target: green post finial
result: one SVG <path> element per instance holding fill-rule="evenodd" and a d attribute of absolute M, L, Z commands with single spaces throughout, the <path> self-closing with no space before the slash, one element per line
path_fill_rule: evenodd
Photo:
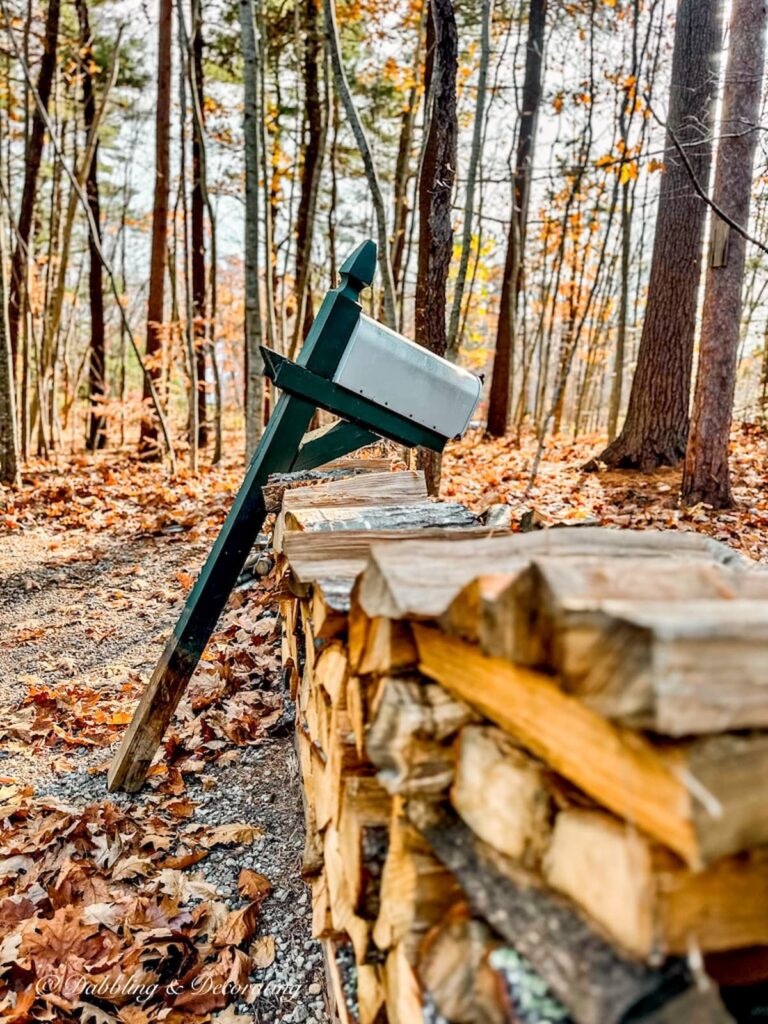
<path fill-rule="evenodd" d="M 373 240 L 369 239 L 360 244 L 346 259 L 340 268 L 340 272 L 342 288 L 350 287 L 356 296 L 366 287 L 371 286 L 375 274 L 377 258 L 377 246 Z"/>

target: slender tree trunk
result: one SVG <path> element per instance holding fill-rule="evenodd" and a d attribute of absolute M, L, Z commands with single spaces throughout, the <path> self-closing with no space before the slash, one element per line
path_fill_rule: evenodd
<path fill-rule="evenodd" d="M 340 43 L 335 15 L 334 0 L 323 0 L 326 30 L 334 76 L 334 83 L 343 105 L 362 159 L 376 217 L 379 266 L 383 284 L 385 320 L 390 327 L 396 327 L 396 313 L 395 292 L 386 219 L 386 211 L 384 199 L 369 142 L 355 105 L 343 67 Z M 454 170 L 453 164 L 450 171 L 452 183 Z"/>
<path fill-rule="evenodd" d="M 19 479 L 19 458 L 18 435 L 15 406 L 15 389 L 9 336 L 7 329 L 7 313 L 5 300 L 4 253 L 3 231 L 0 229 L 0 483 L 16 485 Z"/>
<path fill-rule="evenodd" d="M 710 175 L 714 100 L 717 87 L 717 56 L 721 45 L 720 0 L 678 0 L 666 141 L 646 310 L 638 357 L 622 431 L 598 458 L 610 466 L 650 470 L 660 465 L 675 465 L 685 453 L 689 421 L 689 404 L 697 303 L 701 272 L 701 255 L 707 207 L 695 193 L 689 174 L 678 154 L 675 139 L 683 146 L 697 179 L 706 185 Z"/>
<path fill-rule="evenodd" d="M 718 508 L 733 506 L 728 460 L 741 316 L 746 240 L 715 214 L 713 218 L 701 332 L 697 381 L 682 483 L 682 499 L 689 504 L 703 502 Z M 722 118 L 713 196 L 715 205 L 745 230 L 748 226 L 752 185 L 752 173 L 760 126 L 760 104 L 765 66 L 767 8 L 764 0 L 733 0 L 731 11 L 730 42 L 725 78 Z"/>
<path fill-rule="evenodd" d="M 260 349 L 263 340 L 259 280 L 259 145 L 260 139 L 258 93 L 258 52 L 252 0 L 240 0 L 241 37 L 244 63 L 244 116 L 243 123 L 245 158 L 245 409 L 246 427 L 246 458 L 251 456 L 261 436 L 263 428 L 263 409 L 264 391 L 262 373 L 263 364 Z"/>
<path fill-rule="evenodd" d="M 303 48 L 305 129 L 306 137 L 303 149 L 301 180 L 301 192 L 296 221 L 296 314 L 292 341 L 289 354 L 293 359 L 312 322 L 313 314 L 311 299 L 311 255 L 315 215 L 323 157 L 326 124 L 324 119 L 319 84 L 319 71 L 322 55 L 322 34 L 316 0 L 303 0 L 302 7 L 304 35 Z"/>
<path fill-rule="evenodd" d="M 481 15 L 481 36 L 477 91 L 474 115 L 473 135 L 467 177 L 461 250 L 448 329 L 448 357 L 454 359 L 459 355 L 459 328 L 462 310 L 462 305 L 471 249 L 475 207 L 474 201 L 477 173 L 481 158 L 488 71 L 490 58 L 493 0 L 482 0 Z"/>
<path fill-rule="evenodd" d="M 200 0 L 191 0 L 191 46 L 190 79 L 193 111 L 192 128 L 191 250 L 191 280 L 194 323 L 194 346 L 196 363 L 197 397 L 198 447 L 204 447 L 208 441 L 208 430 L 206 416 L 206 284 L 204 222 L 205 205 L 203 176 L 204 151 L 204 111 L 203 30 L 201 5 Z"/>
<path fill-rule="evenodd" d="M 200 381 L 198 376 L 200 351 L 197 347 L 195 306 L 193 296 L 192 265 L 193 259 L 187 198 L 187 75 L 190 82 L 194 82 L 194 72 L 190 66 L 192 54 L 185 23 L 183 7 L 179 1 L 177 12 L 179 51 L 178 82 L 179 108 L 179 182 L 173 220 L 173 249 L 169 256 L 169 276 L 173 293 L 173 321 L 177 323 L 186 353 L 189 379 L 188 427 L 190 468 L 194 474 L 198 469 L 198 461 Z M 178 264 L 176 230 L 181 213 L 184 293 L 184 319 L 183 328 L 179 311 L 176 276 Z M 205 338 L 203 331 L 201 342 L 203 358 L 203 374 L 205 367 L 204 350 Z M 173 360 L 169 358 L 168 381 L 172 378 Z M 203 264 L 203 298 L 205 289 L 204 262 Z"/>
<path fill-rule="evenodd" d="M 447 347 L 446 314 L 446 285 L 453 246 L 452 199 L 456 163 L 458 131 L 456 91 L 458 59 L 458 36 L 452 0 L 430 0 L 430 13 L 434 36 L 434 53 L 429 92 L 432 97 L 419 183 L 419 237 L 415 313 L 415 341 L 441 356 L 445 355 Z M 427 474 L 430 493 L 437 494 L 440 482 L 440 455 L 422 450 L 420 461 Z"/>
<path fill-rule="evenodd" d="M 161 357 L 164 340 L 165 265 L 168 223 L 170 172 L 170 132 L 173 0 L 160 0 L 158 35 L 158 82 L 155 127 L 155 172 L 149 291 L 147 310 L 147 329 L 146 352 L 149 375 L 157 386 L 161 376 Z M 158 428 L 154 420 L 144 415 L 141 423 L 139 449 L 144 456 L 159 457 Z M 151 398 L 149 383 L 145 378 L 143 394 L 145 404 Z"/>
<path fill-rule="evenodd" d="M 275 309 L 275 284 L 276 254 L 274 248 L 274 216 L 277 199 L 272 190 L 269 164 L 270 150 L 268 142 L 267 119 L 267 66 L 266 27 L 263 0 L 255 0 L 255 17 L 258 42 L 259 77 L 258 86 L 259 134 L 259 152 L 263 190 L 262 204 L 264 229 L 263 233 L 264 273 L 264 321 L 266 329 L 267 344 L 272 348 L 278 348 L 278 334 Z"/>
<path fill-rule="evenodd" d="M 525 70 L 513 183 L 513 208 L 511 213 L 505 262 L 490 393 L 487 428 L 492 435 L 501 437 L 507 432 L 512 396 L 512 365 L 518 298 L 523 280 L 524 249 L 538 114 L 542 92 L 544 61 L 544 43 L 548 0 L 530 0 Z"/>
<path fill-rule="evenodd" d="M 394 287 L 397 295 L 400 295 L 401 276 L 405 247 L 407 222 L 410 211 L 408 203 L 408 191 L 411 174 L 411 154 L 416 117 L 419 104 L 420 79 L 422 63 L 422 51 L 427 5 L 424 5 L 419 22 L 417 40 L 414 57 L 413 82 L 402 112 L 394 181 L 394 210 L 391 255 Z M 402 319 L 402 304 L 399 315 Z"/>
<path fill-rule="evenodd" d="M 88 380 L 90 409 L 86 442 L 86 447 L 90 450 L 100 449 L 106 446 L 106 418 L 101 404 L 106 396 L 106 370 L 105 325 L 100 244 L 101 238 L 100 201 L 98 177 L 98 139 L 94 136 L 85 182 L 85 189 L 91 214 L 98 233 L 98 240 L 89 236 L 89 292 L 91 336 L 89 350 Z M 86 0 L 76 0 L 80 30 L 81 58 L 83 69 L 83 106 L 86 137 L 90 139 L 96 129 L 96 104 L 90 65 L 93 61 L 92 39 Z"/>
<path fill-rule="evenodd" d="M 24 183 L 17 225 L 17 237 L 11 263 L 11 275 L 8 305 L 8 324 L 12 356 L 14 361 L 18 344 L 19 328 L 23 305 L 22 298 L 37 188 L 38 177 L 42 158 L 46 127 L 42 111 L 35 103 L 26 154 Z M 43 53 L 36 92 L 42 106 L 47 113 L 56 66 L 56 58 L 60 12 L 60 0 L 49 0 L 46 21 Z"/>

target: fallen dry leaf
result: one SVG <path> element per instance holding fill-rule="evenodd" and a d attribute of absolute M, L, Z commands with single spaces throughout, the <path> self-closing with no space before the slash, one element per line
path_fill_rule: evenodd
<path fill-rule="evenodd" d="M 271 882 L 266 876 L 250 869 L 242 869 L 238 878 L 238 890 L 243 897 L 253 900 L 262 900 L 271 892 L 272 888 Z"/>
<path fill-rule="evenodd" d="M 275 941 L 274 936 L 270 935 L 258 937 L 252 944 L 249 949 L 249 954 L 252 959 L 254 967 L 260 969 L 264 969 L 268 967 L 274 962 L 276 954 Z"/>

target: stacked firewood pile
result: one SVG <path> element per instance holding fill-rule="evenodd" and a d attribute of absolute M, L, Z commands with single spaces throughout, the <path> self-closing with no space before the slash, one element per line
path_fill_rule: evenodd
<path fill-rule="evenodd" d="M 768 946 L 768 575 L 727 548 L 698 534 L 574 528 L 494 536 L 459 505 L 427 502 L 422 477 L 413 473 L 376 473 L 286 491 L 274 536 L 282 580 L 283 654 L 297 704 L 297 745 L 303 778 L 307 832 L 304 871 L 312 886 L 315 934 L 324 941 L 341 1021 L 451 1022 L 575 1021 L 579 1024 L 731 1020 L 706 972 L 727 953 Z M 345 980 L 335 953 L 347 947 L 356 966 Z"/>

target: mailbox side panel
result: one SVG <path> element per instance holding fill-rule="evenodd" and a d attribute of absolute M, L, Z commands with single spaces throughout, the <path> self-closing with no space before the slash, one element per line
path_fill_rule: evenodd
<path fill-rule="evenodd" d="M 413 420 L 449 438 L 464 434 L 480 397 L 482 382 L 475 375 L 443 359 L 366 316 L 362 314 L 343 355 L 333 380 L 342 387 Z"/>

